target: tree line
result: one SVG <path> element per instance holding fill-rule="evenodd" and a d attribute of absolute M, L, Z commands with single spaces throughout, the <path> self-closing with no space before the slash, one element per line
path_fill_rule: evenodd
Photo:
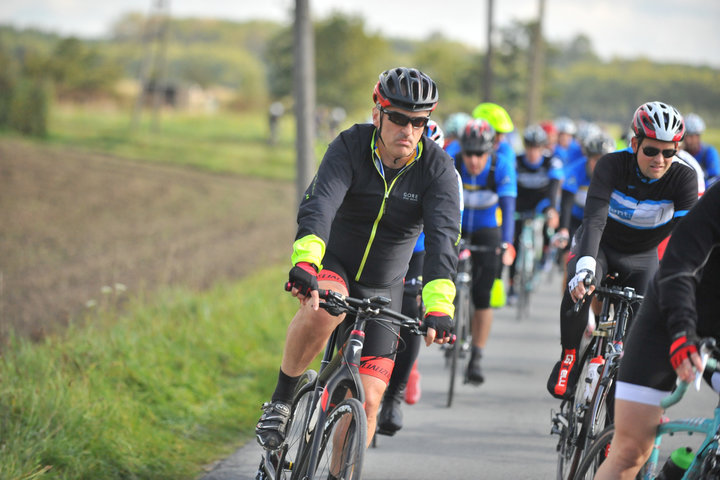
<path fill-rule="evenodd" d="M 60 36 L 36 30 L 22 30 L 9 25 L 0 26 L 0 64 L 8 67 L 0 70 L 0 129 L 20 123 L 28 133 L 43 133 L 18 112 L 46 111 L 52 99 L 80 102 L 103 97 L 123 103 L 116 86 L 121 79 L 136 79 L 147 48 L 154 47 L 145 34 L 152 19 L 134 12 L 117 19 L 106 38 L 90 40 Z M 551 118 L 562 115 L 597 122 L 627 123 L 636 105 L 652 100 L 668 101 L 684 112 L 696 111 L 711 125 L 720 125 L 720 69 L 710 67 L 657 63 L 644 58 L 600 60 L 587 36 L 579 36 L 563 43 L 545 41 L 545 59 L 540 117 Z M 317 103 L 325 107 L 342 107 L 351 114 L 365 118 L 369 112 L 370 90 L 379 72 L 396 65 L 415 66 L 428 73 L 440 85 L 441 101 L 436 114 L 441 119 L 455 111 L 469 111 L 482 99 L 482 84 L 485 52 L 434 33 L 420 41 L 392 38 L 369 32 L 362 17 L 337 13 L 314 23 Z M 219 84 L 236 92 L 233 107 L 247 109 L 264 108 L 277 99 L 292 107 L 292 26 L 265 21 L 236 22 L 208 19 L 171 19 L 167 44 L 165 81 L 207 87 Z M 499 29 L 499 40 L 492 57 L 492 100 L 506 107 L 518 125 L 524 124 L 529 84 L 533 23 L 514 22 Z M 35 102 L 33 109 L 18 106 L 24 102 Z"/>

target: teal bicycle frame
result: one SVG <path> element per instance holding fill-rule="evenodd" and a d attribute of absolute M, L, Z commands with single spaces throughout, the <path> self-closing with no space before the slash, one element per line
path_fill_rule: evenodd
<path fill-rule="evenodd" d="M 682 479 L 699 478 L 701 465 L 707 452 L 717 448 L 720 431 L 720 404 L 714 410 L 714 418 L 689 418 L 669 421 L 659 425 L 652 453 L 645 465 L 645 473 L 642 478 L 646 480 L 652 480 L 655 476 L 659 459 L 661 439 L 665 435 L 672 435 L 676 433 L 700 433 L 706 435 L 688 469 Z M 665 409 L 679 402 L 684 395 L 688 387 L 687 383 L 682 382 L 678 384 L 674 392 L 661 402 L 661 406 Z M 712 358 L 708 358 L 706 370 L 716 370 L 718 362 Z"/>

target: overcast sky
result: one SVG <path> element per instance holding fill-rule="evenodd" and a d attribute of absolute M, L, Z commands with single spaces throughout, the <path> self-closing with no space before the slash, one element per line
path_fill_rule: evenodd
<path fill-rule="evenodd" d="M 643 56 L 654 60 L 720 67 L 720 0 L 546 0 L 545 36 L 552 41 L 568 40 L 581 33 L 589 36 L 596 51 L 602 58 Z M 369 33 L 379 32 L 386 36 L 422 39 L 432 32 L 441 32 L 444 36 L 485 49 L 487 1 L 467 0 L 361 0 L 310 0 L 313 19 L 322 19 L 334 10 L 362 15 Z M 112 23 L 125 13 L 131 11 L 147 13 L 158 0 L 0 0 L 0 24 L 39 27 L 67 35 L 71 34 L 87 37 L 99 37 L 107 34 Z M 202 16 L 232 20 L 265 19 L 289 23 L 295 0 L 166 0 L 170 5 L 171 14 L 180 17 Z M 539 0 L 496 0 L 494 18 L 496 27 L 508 25 L 513 20 L 527 21 L 537 16 Z"/>

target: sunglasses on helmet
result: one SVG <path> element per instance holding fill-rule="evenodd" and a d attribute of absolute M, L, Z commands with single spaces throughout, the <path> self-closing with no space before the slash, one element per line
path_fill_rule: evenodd
<path fill-rule="evenodd" d="M 649 157 L 654 157 L 661 153 L 664 158 L 671 158 L 677 153 L 677 149 L 667 149 L 661 150 L 658 148 L 650 146 L 646 146 L 641 149 L 645 155 Z"/>
<path fill-rule="evenodd" d="M 423 128 L 427 125 L 429 120 L 429 116 L 410 117 L 399 112 L 393 111 L 389 111 L 381 107 L 379 109 L 382 113 L 386 114 L 389 120 L 393 123 L 399 126 L 404 127 L 410 122 L 415 129 Z"/>

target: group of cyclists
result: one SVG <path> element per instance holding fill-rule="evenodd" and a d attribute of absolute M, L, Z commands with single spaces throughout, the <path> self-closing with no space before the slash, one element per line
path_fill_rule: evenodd
<path fill-rule="evenodd" d="M 659 423 L 659 399 L 672 388 L 675 376 L 688 377 L 693 366 L 698 367 L 697 335 L 720 336 L 720 329 L 710 316 L 720 308 L 720 248 L 720 187 L 707 190 L 698 203 L 698 193 L 720 176 L 720 161 L 716 150 L 699 139 L 706 126 L 697 114 L 682 115 L 671 105 L 656 101 L 639 105 L 632 119 L 627 148 L 618 151 L 614 139 L 594 123 L 578 124 L 566 117 L 525 127 L 515 146 L 516 128 L 506 110 L 496 103 L 483 102 L 469 113 L 453 113 L 440 125 L 429 118 L 439 102 L 438 86 L 428 75 L 414 68 L 399 67 L 382 72 L 372 92 L 372 124 L 356 124 L 338 135 L 331 143 L 300 205 L 287 288 L 301 303 L 289 326 L 276 388 L 255 428 L 259 445 L 270 450 L 282 447 L 295 385 L 303 372 L 322 350 L 332 332 L 348 322 L 319 308 L 318 289 L 328 289 L 359 298 L 380 295 L 390 298 L 392 307 L 411 317 L 422 318 L 427 331 L 425 344 L 451 342 L 459 239 L 487 248 L 472 251 L 472 345 L 465 378 L 479 385 L 486 379 L 480 364 L 493 322 L 493 309 L 504 304 L 503 267 L 513 268 L 519 229 L 516 219 L 527 213 L 545 220 L 544 264 L 552 262 L 549 246 L 558 247 L 562 265 L 567 264 L 560 310 L 561 354 L 548 379 L 548 392 L 558 399 L 567 398 L 578 379 L 578 346 L 587 325 L 589 301 L 576 317 L 567 313 L 586 293 L 585 277 L 600 279 L 610 271 L 620 273 L 623 283 L 647 297 L 631 328 L 616 390 L 616 447 L 596 478 L 633 478 L 651 449 L 652 428 Z M 420 348 L 421 338 L 404 335 L 398 328 L 369 325 L 359 370 L 365 392 L 369 444 L 376 430 L 390 435 L 402 428 L 401 406 L 409 388 L 418 393 L 418 385 L 408 385 Z M 670 236 L 662 265 L 658 261 L 658 246 Z M 512 303 L 518 286 L 509 281 L 506 301 Z"/>

